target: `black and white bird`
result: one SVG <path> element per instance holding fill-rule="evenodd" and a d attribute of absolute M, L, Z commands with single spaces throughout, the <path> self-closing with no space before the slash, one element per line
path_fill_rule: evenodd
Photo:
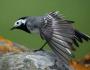
<path fill-rule="evenodd" d="M 43 49 L 43 48 L 47 43 L 52 50 L 58 57 L 59 58 L 65 61 L 69 60 L 69 55 L 71 55 L 71 51 L 75 50 L 74 44 L 75 45 L 78 47 L 79 47 L 79 42 L 82 43 L 83 43 L 83 40 L 87 41 L 90 40 L 90 37 L 87 35 L 81 32 L 80 32 L 73 27 L 72 23 L 74 23 L 74 21 L 67 20 L 65 19 L 60 15 L 59 15 L 57 11 L 55 12 L 50 12 L 49 14 L 42 16 L 30 16 L 19 18 L 15 23 L 13 27 L 12 29 L 11 27 L 11 30 L 15 29 L 19 29 L 24 31 L 28 33 L 30 33 L 38 31 L 38 32 L 40 35 L 42 39 L 46 41 L 44 45 L 40 48 L 40 50 Z"/>

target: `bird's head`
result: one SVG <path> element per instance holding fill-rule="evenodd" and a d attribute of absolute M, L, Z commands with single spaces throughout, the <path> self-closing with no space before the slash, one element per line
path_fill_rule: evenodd
<path fill-rule="evenodd" d="M 16 21 L 11 29 L 11 30 L 18 29 L 22 30 L 26 32 L 30 33 L 30 30 L 27 29 L 26 23 L 27 17 L 23 17 L 21 18 L 20 18 Z"/>

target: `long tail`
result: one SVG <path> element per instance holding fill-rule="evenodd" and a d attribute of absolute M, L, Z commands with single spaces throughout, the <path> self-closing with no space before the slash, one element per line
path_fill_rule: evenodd
<path fill-rule="evenodd" d="M 83 33 L 78 31 L 79 30 L 75 30 L 75 39 L 73 40 L 75 45 L 78 46 L 79 46 L 78 42 L 77 41 L 79 41 L 81 43 L 83 43 L 83 40 L 88 41 L 90 40 L 90 36 L 87 35 Z"/>

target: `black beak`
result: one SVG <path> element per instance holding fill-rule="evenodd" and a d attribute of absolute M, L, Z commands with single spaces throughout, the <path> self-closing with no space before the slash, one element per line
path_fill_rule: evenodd
<path fill-rule="evenodd" d="M 9 30 L 13 30 L 17 28 L 16 27 L 13 27 Z"/>

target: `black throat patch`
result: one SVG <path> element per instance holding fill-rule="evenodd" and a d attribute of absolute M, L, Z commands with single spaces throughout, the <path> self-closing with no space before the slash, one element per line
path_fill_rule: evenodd
<path fill-rule="evenodd" d="M 26 23 L 25 25 L 23 24 L 22 24 L 18 27 L 15 28 L 18 29 L 19 29 L 24 31 L 28 33 L 31 33 L 31 31 L 27 29 Z"/>

